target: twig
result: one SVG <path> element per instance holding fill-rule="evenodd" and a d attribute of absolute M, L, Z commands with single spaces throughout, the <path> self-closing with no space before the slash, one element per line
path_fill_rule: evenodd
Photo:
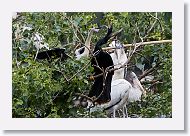
<path fill-rule="evenodd" d="M 142 46 L 147 45 L 157 44 L 168 43 L 172 43 L 172 40 L 162 40 L 158 41 L 154 41 L 146 42 L 141 43 L 140 41 L 140 43 L 136 43 L 136 45 Z M 134 44 L 127 44 L 123 45 L 124 48 L 131 47 L 135 47 Z M 115 47 L 106 47 L 101 49 L 105 50 L 108 50 L 115 49 Z"/>
<path fill-rule="evenodd" d="M 158 20 L 157 16 L 157 12 L 156 11 L 156 16 L 154 16 L 150 14 L 149 15 L 155 19 L 155 20 L 148 31 L 147 30 L 147 34 L 142 38 L 145 39 L 146 38 L 154 27 Z"/>
<path fill-rule="evenodd" d="M 157 12 L 156 14 L 156 17 L 149 13 L 148 12 L 149 15 L 157 20 L 160 26 L 161 32 L 161 37 L 162 39 L 163 32 L 163 28 L 160 20 L 157 16 Z"/>
<path fill-rule="evenodd" d="M 102 69 L 103 74 L 102 72 L 103 76 L 103 88 L 101 92 L 98 96 L 99 97 L 97 97 L 92 101 L 95 102 L 101 97 L 101 96 L 105 90 L 106 83 L 105 85 L 107 75 L 108 73 L 108 68 L 109 70 L 108 66 L 105 71 Z"/>
<path fill-rule="evenodd" d="M 57 69 L 54 69 L 57 71 L 61 73 L 66 81 L 69 82 L 68 78 L 65 76 L 65 73 Z"/>
<path fill-rule="evenodd" d="M 154 86 L 154 85 L 163 83 L 164 82 L 156 81 L 158 82 L 154 82 L 152 85 L 147 88 L 147 90 L 148 90 Z"/>
<path fill-rule="evenodd" d="M 139 76 L 139 80 L 140 80 L 146 76 L 150 73 L 154 71 L 155 69 L 160 63 L 157 63 L 155 66 L 146 71 L 141 75 Z"/>
<path fill-rule="evenodd" d="M 148 62 L 150 63 L 150 59 L 149 61 L 143 54 L 136 52 L 134 53 L 142 57 Z"/>
<path fill-rule="evenodd" d="M 34 59 L 34 61 L 35 61 L 37 57 L 39 50 L 38 48 Z"/>
<path fill-rule="evenodd" d="M 91 101 L 93 102 L 94 101 L 93 98 L 87 96 L 87 95 L 79 93 L 75 93 L 75 95 L 80 96 L 86 98 Z"/>
<path fill-rule="evenodd" d="M 68 79 L 68 82 L 72 80 L 75 76 L 83 70 L 89 65 L 90 61 L 86 64 L 86 65 L 77 72 L 71 77 Z"/>
<path fill-rule="evenodd" d="M 75 28 L 77 32 L 78 32 L 82 39 L 82 41 L 80 40 L 80 38 L 78 38 L 77 33 L 75 33 L 75 31 L 74 32 L 75 35 L 79 41 L 81 41 L 81 43 L 84 43 L 85 42 L 85 39 L 84 37 L 79 30 L 78 27 L 74 25 L 74 23 L 66 15 L 65 18 L 69 21 L 70 24 L 72 25 L 73 28 Z M 83 42 L 82 41 L 83 41 Z"/>
<path fill-rule="evenodd" d="M 154 83 L 159 81 L 160 83 L 161 81 L 161 79 L 156 79 L 158 80 L 146 81 L 141 81 L 141 84 L 154 84 Z"/>

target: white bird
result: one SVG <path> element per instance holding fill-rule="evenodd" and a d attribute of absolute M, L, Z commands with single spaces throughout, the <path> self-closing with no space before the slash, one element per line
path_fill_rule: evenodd
<path fill-rule="evenodd" d="M 90 44 L 93 32 L 98 32 L 99 30 L 100 29 L 92 28 L 91 28 L 88 34 L 87 38 L 85 42 L 85 46 L 78 49 L 76 49 L 75 54 L 78 61 L 81 57 L 88 57 L 89 56 L 90 48 Z"/>
<path fill-rule="evenodd" d="M 141 95 L 146 93 L 136 75 L 134 72 L 130 72 L 128 76 L 129 80 L 130 81 L 128 81 L 124 79 L 120 79 L 112 81 L 111 88 L 111 101 L 107 102 L 109 103 L 102 104 L 98 104 L 94 106 L 94 107 L 90 109 L 90 112 L 93 112 L 99 110 L 105 110 L 109 116 L 112 112 L 115 119 L 115 114 L 117 110 L 122 109 L 123 113 L 123 117 L 128 117 L 127 109 L 126 105 L 130 102 L 136 101 L 140 101 L 141 99 Z M 88 107 L 92 106 L 92 103 L 89 103 Z"/>
<path fill-rule="evenodd" d="M 128 59 L 127 58 L 127 54 L 126 56 L 125 51 L 122 44 L 119 42 L 121 41 L 115 40 L 113 41 L 109 44 L 110 47 L 114 47 L 115 48 L 113 53 L 110 54 L 112 58 L 114 64 L 114 68 L 118 68 L 125 64 L 126 63 Z M 112 80 L 113 81 L 117 79 L 124 79 L 124 75 L 125 71 L 127 68 L 125 67 L 114 71 L 114 74 Z"/>
<path fill-rule="evenodd" d="M 36 58 L 40 49 L 45 48 L 48 50 L 49 50 L 48 44 L 44 42 L 44 38 L 43 35 L 39 34 L 41 33 L 36 32 L 33 37 L 34 42 L 34 46 L 35 46 L 37 51 L 35 56 L 34 60 L 36 60 Z"/>
<path fill-rule="evenodd" d="M 132 89 L 129 92 L 128 98 L 126 103 L 123 106 L 123 110 L 122 108 L 123 113 L 123 117 L 126 117 L 124 116 L 128 117 L 127 108 L 128 107 L 126 107 L 128 103 L 136 101 L 141 101 L 141 97 L 142 95 L 146 96 L 146 92 L 142 86 L 138 78 L 134 72 L 127 72 L 126 76 L 126 80 L 132 85 Z"/>

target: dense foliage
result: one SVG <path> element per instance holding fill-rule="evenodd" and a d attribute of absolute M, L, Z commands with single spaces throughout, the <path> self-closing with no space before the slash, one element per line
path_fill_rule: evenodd
<path fill-rule="evenodd" d="M 142 42 L 142 36 L 144 41 L 157 41 L 172 38 L 172 17 L 171 13 L 124 13 L 103 13 L 99 13 L 19 13 L 18 17 L 13 19 L 12 26 L 12 103 L 12 116 L 15 117 L 29 118 L 44 117 L 60 118 L 75 117 L 107 117 L 103 111 L 91 114 L 85 109 L 81 107 L 75 107 L 73 101 L 76 93 L 88 94 L 91 87 L 92 81 L 88 81 L 88 77 L 92 72 L 92 68 L 90 65 L 90 58 L 84 58 L 80 60 L 76 60 L 74 54 L 76 47 L 80 46 L 84 43 L 90 28 L 100 25 L 107 25 L 112 24 L 114 31 L 117 31 L 123 27 L 123 31 L 119 37 L 120 41 L 125 44 Z M 130 69 L 138 73 L 136 70 L 143 72 L 154 67 L 154 69 L 147 75 L 153 75 L 156 82 L 148 81 L 141 79 L 143 86 L 147 91 L 147 96 L 142 98 L 142 102 L 136 102 L 129 104 L 129 115 L 135 114 L 141 117 L 172 117 L 172 48 L 171 43 L 163 43 L 161 44 L 143 45 L 136 51 L 128 65 Z M 57 47 L 66 49 L 66 53 L 71 57 L 65 61 L 60 61 L 59 59 L 49 62 L 45 60 L 41 61 L 34 60 L 36 50 L 33 37 L 34 33 L 39 33 L 44 36 L 44 43 L 48 44 L 49 48 L 53 48 Z M 98 34 L 94 34 L 92 38 L 92 46 L 96 43 L 98 39 L 104 35 L 105 30 L 101 30 Z M 133 49 L 127 48 L 126 50 L 127 54 Z M 143 73 L 138 74 L 139 78 Z"/>

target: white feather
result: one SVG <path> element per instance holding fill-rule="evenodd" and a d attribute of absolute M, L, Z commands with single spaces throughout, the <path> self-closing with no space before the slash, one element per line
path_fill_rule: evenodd
<path fill-rule="evenodd" d="M 125 64 L 127 61 L 128 60 L 123 47 L 119 41 L 112 41 L 110 45 L 108 46 L 113 47 L 115 47 L 114 52 L 109 55 L 113 58 L 112 59 L 114 64 L 114 68 L 118 68 Z M 121 68 L 119 69 L 114 71 L 114 74 L 112 79 L 113 81 L 117 79 L 124 79 L 124 76 L 125 68 Z"/>

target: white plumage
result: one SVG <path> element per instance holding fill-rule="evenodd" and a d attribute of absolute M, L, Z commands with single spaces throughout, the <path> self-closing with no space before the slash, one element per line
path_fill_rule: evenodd
<path fill-rule="evenodd" d="M 48 44 L 44 42 L 44 38 L 43 35 L 39 34 L 41 33 L 36 32 L 33 37 L 34 42 L 34 46 L 35 46 L 37 51 L 35 56 L 34 60 L 36 60 L 36 58 L 40 49 L 43 48 L 45 48 L 49 50 Z"/>
<path fill-rule="evenodd" d="M 76 49 L 75 54 L 78 61 L 81 57 L 88 57 L 89 56 L 90 44 L 93 32 L 98 32 L 99 30 L 100 29 L 92 28 L 91 28 L 88 34 L 87 38 L 85 42 L 85 46 L 78 49 Z M 85 51 L 82 51 L 83 50 Z"/>
<path fill-rule="evenodd" d="M 145 92 L 136 75 L 134 72 L 128 72 L 127 75 L 127 79 L 128 80 L 124 79 L 125 68 L 120 68 L 119 70 L 115 70 L 114 73 L 112 80 L 111 87 L 111 101 L 105 104 L 97 105 L 91 109 L 91 112 L 98 110 L 106 110 L 108 115 L 110 115 L 112 112 L 114 117 L 117 110 L 122 109 L 123 117 L 127 117 L 128 116 L 127 109 L 126 105 L 130 102 L 136 101 L 140 101 L 141 95 Z M 123 46 L 120 42 L 115 40 L 109 45 L 111 47 L 115 47 L 114 52 L 109 55 L 113 58 L 112 59 L 114 64 L 114 68 L 118 68 L 123 65 L 127 62 L 127 57 L 124 50 Z"/>
<path fill-rule="evenodd" d="M 127 112 L 127 108 L 126 105 L 130 102 L 136 101 L 140 101 L 141 99 L 141 95 L 145 93 L 145 91 L 140 83 L 140 82 L 137 77 L 135 73 L 133 72 L 129 72 L 128 75 L 130 81 L 128 81 L 124 79 L 119 79 L 112 81 L 111 90 L 111 101 L 105 104 L 97 105 L 89 110 L 92 112 L 96 111 L 97 110 L 105 110 L 109 116 L 112 112 L 115 119 L 115 114 L 117 110 L 122 109 L 123 113 L 123 117 L 127 117 L 128 116 Z"/>
<path fill-rule="evenodd" d="M 114 64 L 114 68 L 118 68 L 125 64 L 127 61 L 128 60 L 127 57 L 125 53 L 125 51 L 122 44 L 117 40 L 115 40 L 111 42 L 112 43 L 108 45 L 111 47 L 115 47 L 114 52 L 110 54 L 112 58 Z M 125 68 L 121 68 L 119 69 L 114 71 L 114 75 L 113 76 L 112 81 L 118 79 L 124 79 L 124 76 Z"/>
<path fill-rule="evenodd" d="M 44 39 L 43 35 L 39 34 L 40 33 L 35 33 L 33 38 L 34 40 L 34 46 L 36 47 L 37 51 L 41 49 L 41 48 L 45 48 L 49 50 L 48 44 L 44 42 L 45 37 Z"/>

